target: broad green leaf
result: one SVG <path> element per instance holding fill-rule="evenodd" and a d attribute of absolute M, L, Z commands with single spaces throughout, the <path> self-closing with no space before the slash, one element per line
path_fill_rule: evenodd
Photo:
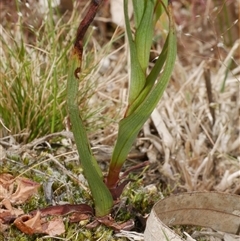
<path fill-rule="evenodd" d="M 150 91 L 154 86 L 156 80 L 160 72 L 161 71 L 166 60 L 167 55 L 167 51 L 169 42 L 168 39 L 165 42 L 163 49 L 156 62 L 153 68 L 150 73 L 147 77 L 146 83 L 142 91 L 134 102 L 129 106 L 125 115 L 125 116 L 129 116 L 132 112 L 134 112 L 143 101 L 146 97 Z"/>
<path fill-rule="evenodd" d="M 146 97 L 138 107 L 128 116 L 120 121 L 119 126 L 119 132 L 116 144 L 113 153 L 109 172 L 122 166 L 131 148 L 133 143 L 142 127 L 149 117 L 159 101 L 163 93 L 166 88 L 172 72 L 175 62 L 177 49 L 176 44 L 176 35 L 174 29 L 173 19 L 172 15 L 171 8 L 169 8 L 169 18 L 170 24 L 168 37 L 167 39 L 168 43 L 166 60 L 163 72 L 157 84 L 151 90 Z"/>
<path fill-rule="evenodd" d="M 87 180 L 94 200 L 96 216 L 100 217 L 109 214 L 110 211 L 113 205 L 113 201 L 112 196 L 110 192 L 104 183 L 102 173 L 98 165 L 96 160 L 93 155 L 91 150 L 87 135 L 83 122 L 79 114 L 78 106 L 76 102 L 78 90 L 78 80 L 75 78 L 74 73 L 75 70 L 78 66 L 78 62 L 74 58 L 70 63 L 70 67 L 68 76 L 67 97 L 67 101 L 72 128 L 74 136 L 81 162 L 83 168 L 84 174 Z"/>
<path fill-rule="evenodd" d="M 155 0 L 148 0 L 145 7 L 140 24 L 139 24 L 138 28 L 136 28 L 135 38 L 136 48 L 138 59 L 141 66 L 143 72 L 146 73 L 146 70 L 148 66 L 149 60 L 150 51 L 152 43 L 153 34 L 154 30 L 153 19 L 153 15 L 155 4 Z M 131 47 L 130 50 L 131 52 Z"/>
<path fill-rule="evenodd" d="M 124 0 L 124 14 L 125 18 L 126 30 L 127 35 L 130 49 L 131 70 L 130 79 L 130 84 L 128 102 L 130 104 L 134 101 L 142 90 L 145 84 L 145 80 L 146 80 L 145 74 L 142 69 L 137 56 L 137 52 L 134 40 L 133 39 L 131 31 L 130 24 L 128 16 L 128 0 Z"/>
<path fill-rule="evenodd" d="M 132 2 L 133 6 L 134 16 L 134 20 L 136 29 L 138 29 L 139 26 L 142 19 L 142 18 L 144 11 L 146 3 L 149 0 L 143 0 L 139 1 L 133 0 Z"/>

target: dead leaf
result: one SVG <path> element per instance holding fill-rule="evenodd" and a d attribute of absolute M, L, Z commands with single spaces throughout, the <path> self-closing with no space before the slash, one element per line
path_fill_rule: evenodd
<path fill-rule="evenodd" d="M 122 223 L 118 223 L 109 215 L 101 218 L 97 218 L 97 221 L 102 224 L 106 225 L 108 227 L 112 228 L 116 231 L 125 230 L 131 230 L 134 226 L 134 221 L 131 219 L 127 221 Z"/>
<path fill-rule="evenodd" d="M 14 221 L 14 223 L 19 230 L 26 234 L 31 234 L 42 233 L 43 231 L 41 223 L 41 218 L 40 220 L 41 214 L 40 212 L 37 212 L 35 216 L 32 217 L 31 215 L 23 215 L 18 218 Z"/>
<path fill-rule="evenodd" d="M 32 181 L 32 180 L 26 178 L 20 177 L 14 178 L 11 174 L 5 173 L 1 174 L 0 175 L 0 199 L 9 199 L 12 204 L 21 204 L 28 200 L 32 195 L 36 193 L 38 188 L 41 184 Z M 14 191 L 14 186 L 16 183 L 17 187 L 17 188 L 15 192 Z"/>
<path fill-rule="evenodd" d="M 47 234 L 54 236 L 59 235 L 65 232 L 65 227 L 63 222 L 62 217 L 54 217 L 51 221 L 46 221 L 46 216 L 53 216 L 66 215 L 71 214 L 70 218 L 70 222 L 78 222 L 87 219 L 94 214 L 93 209 L 89 205 L 83 204 L 64 204 L 66 205 L 51 206 L 37 210 L 32 211 L 29 215 L 23 215 L 17 218 L 14 223 L 18 229 L 27 234 L 34 234 L 38 233 Z"/>
<path fill-rule="evenodd" d="M 16 191 L 11 195 L 10 199 L 11 203 L 17 204 L 21 204 L 28 200 L 30 197 L 36 193 L 37 193 L 37 190 L 40 186 L 40 184 L 33 181 L 29 179 L 21 177 L 17 177 L 19 178 L 16 178 L 17 186 L 18 184 Z"/>
<path fill-rule="evenodd" d="M 0 230 L 2 231 L 6 230 L 9 226 L 10 222 L 11 223 L 18 217 L 24 213 L 22 209 L 13 207 L 12 204 L 22 204 L 28 199 L 35 193 L 36 193 L 37 189 L 40 185 L 40 184 L 34 182 L 26 178 L 19 177 L 15 178 L 10 174 L 6 173 L 2 173 L 1 175 L 0 173 L 0 199 L 3 199 L 0 203 Z M 17 185 L 17 189 L 14 193 L 14 186 Z"/>
<path fill-rule="evenodd" d="M 9 200 L 8 199 L 4 199 L 0 204 L 0 221 L 2 220 L 3 223 L 8 223 L 12 220 L 21 215 L 24 213 L 22 209 L 18 208 L 13 208 Z"/>
<path fill-rule="evenodd" d="M 9 225 L 4 224 L 1 222 L 1 218 L 0 221 L 0 233 L 2 233 L 6 231 L 9 227 Z"/>
<path fill-rule="evenodd" d="M 65 215 L 74 213 L 85 214 L 93 215 L 94 211 L 93 210 L 89 205 L 85 204 L 63 204 L 65 205 L 50 206 L 41 209 L 35 210 L 31 212 L 32 215 L 37 214 L 35 213 L 40 212 L 42 217 L 44 217 L 50 215 Z"/>
<path fill-rule="evenodd" d="M 34 216 L 30 215 L 24 215 L 18 218 L 14 221 L 14 223 L 19 230 L 26 234 L 48 234 L 52 236 L 60 235 L 61 234 L 65 232 L 65 228 L 61 217 L 53 218 L 55 219 L 48 221 L 43 220 L 45 219 L 41 219 L 41 212 L 37 212 Z"/>
<path fill-rule="evenodd" d="M 121 223 L 116 222 L 110 215 L 105 216 L 100 218 L 95 217 L 97 218 L 92 222 L 86 225 L 86 228 L 92 229 L 97 227 L 101 224 L 103 224 L 108 227 L 113 229 L 118 232 L 121 230 L 125 230 L 127 231 L 133 229 L 135 224 L 134 225 L 134 221 L 131 219 L 125 222 Z"/>
<path fill-rule="evenodd" d="M 9 199 L 5 199 L 0 202 L 0 232 L 4 232 L 5 230 L 9 228 L 10 225 L 18 216 L 23 214 L 24 213 L 23 210 L 12 207 L 11 203 L 10 203 Z"/>
<path fill-rule="evenodd" d="M 90 218 L 90 215 L 88 214 L 84 214 L 76 212 L 74 213 L 73 213 L 70 215 L 69 220 L 71 223 L 78 222 L 83 221 L 81 220 L 86 220 Z"/>
<path fill-rule="evenodd" d="M 14 177 L 10 174 L 6 173 L 2 173 L 1 175 L 0 173 L 0 199 L 8 198 L 9 196 L 10 195 L 11 195 L 13 191 L 13 187 Z"/>
<path fill-rule="evenodd" d="M 53 220 L 49 221 L 43 225 L 43 229 L 44 233 L 45 233 L 52 236 L 60 235 L 65 232 L 65 227 L 63 221 L 61 217 L 55 217 Z"/>

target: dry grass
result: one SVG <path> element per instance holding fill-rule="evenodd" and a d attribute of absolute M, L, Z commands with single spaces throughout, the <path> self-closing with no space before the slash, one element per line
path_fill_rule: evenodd
<path fill-rule="evenodd" d="M 160 173 L 175 181 L 179 180 L 183 187 L 186 191 L 207 190 L 212 190 L 225 191 L 239 194 L 240 190 L 240 174 L 239 170 L 240 164 L 240 121 L 239 117 L 240 109 L 240 79 L 239 58 L 240 42 L 237 38 L 230 47 L 224 45 L 223 38 L 227 33 L 217 31 L 217 25 L 214 25 L 217 16 L 214 17 L 214 8 L 208 8 L 205 19 L 203 14 L 197 18 L 195 24 L 184 26 L 178 25 L 179 33 L 179 58 L 176 65 L 172 80 L 157 109 L 158 115 L 152 115 L 152 121 L 155 126 L 155 133 L 159 134 L 158 144 L 158 151 L 160 151 L 162 164 L 160 166 Z M 158 117 L 160 120 L 153 120 Z M 159 123 L 160 127 L 155 125 Z"/>
<path fill-rule="evenodd" d="M 230 192 L 239 193 L 239 162 L 240 152 L 239 148 L 240 144 L 239 133 L 239 112 L 240 108 L 239 93 L 239 67 L 234 68 L 226 77 L 226 68 L 231 58 L 225 57 L 224 63 L 220 60 L 217 66 L 215 66 L 216 70 L 210 69 L 211 94 L 214 101 L 209 103 L 205 82 L 204 73 L 209 66 L 204 59 L 198 66 L 194 66 L 189 70 L 183 67 L 178 60 L 172 82 L 165 94 L 157 109 L 152 117 L 152 121 L 155 126 L 158 136 L 158 143 L 160 146 L 155 145 L 163 158 L 160 173 L 166 175 L 171 179 L 177 180 L 179 173 L 184 184 L 185 191 L 208 190 L 228 191 Z M 236 42 L 229 54 L 235 51 L 240 42 Z M 226 79 L 224 91 L 220 91 L 225 77 Z M 234 173 L 234 179 L 229 176 Z"/>

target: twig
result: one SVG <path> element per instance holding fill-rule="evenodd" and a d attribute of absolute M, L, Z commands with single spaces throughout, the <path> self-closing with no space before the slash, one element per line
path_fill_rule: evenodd
<path fill-rule="evenodd" d="M 215 122 L 215 110 L 214 106 L 212 106 L 213 101 L 214 103 L 212 92 L 212 88 L 211 79 L 210 70 L 205 68 L 204 71 L 204 76 L 205 82 L 207 93 L 208 100 L 209 104 L 209 109 L 213 120 L 212 122 L 212 126 L 214 126 Z"/>

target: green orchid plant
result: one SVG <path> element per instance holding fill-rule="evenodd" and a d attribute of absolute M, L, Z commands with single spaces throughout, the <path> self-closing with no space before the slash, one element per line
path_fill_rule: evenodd
<path fill-rule="evenodd" d="M 93 198 L 96 217 L 104 217 L 110 213 L 114 204 L 114 200 L 119 197 L 119 193 L 123 188 L 125 183 L 121 182 L 120 171 L 140 130 L 149 117 L 161 98 L 168 84 L 174 65 L 176 57 L 176 35 L 174 25 L 171 3 L 166 1 L 154 0 L 132 0 L 135 32 L 131 32 L 130 20 L 128 16 L 128 0 L 123 1 L 126 31 L 130 52 L 130 86 L 128 100 L 128 105 L 124 117 L 119 123 L 118 135 L 111 159 L 107 176 L 104 176 L 92 152 L 85 127 L 81 118 L 77 101 L 79 78 L 81 78 L 81 67 L 83 48 L 83 38 L 97 11 L 102 1 L 100 0 L 92 0 L 87 13 L 85 17 L 80 24 L 77 33 L 77 37 L 74 46 L 73 55 L 70 60 L 68 79 L 67 101 L 70 120 L 72 124 L 72 129 L 80 158 L 84 174 L 88 182 L 91 193 Z M 169 31 L 162 50 L 151 70 L 148 70 L 149 60 L 155 26 L 158 19 L 164 12 L 168 15 L 169 23 Z"/>

